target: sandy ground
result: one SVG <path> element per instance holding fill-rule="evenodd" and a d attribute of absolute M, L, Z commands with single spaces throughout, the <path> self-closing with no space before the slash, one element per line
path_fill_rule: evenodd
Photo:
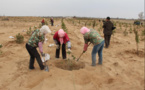
<path fill-rule="evenodd" d="M 8 21 L 0 21 L 0 42 L 4 46 L 0 49 L 3 53 L 0 56 L 0 90 L 144 90 L 144 42 L 142 41 L 139 42 L 140 57 L 133 53 L 136 49 L 136 43 L 134 39 L 134 33 L 128 34 L 128 36 L 123 36 L 124 27 L 121 31 L 117 28 L 114 38 L 112 35 L 111 44 L 108 49 L 104 48 L 103 53 L 103 65 L 98 65 L 95 67 L 91 67 L 91 52 L 94 45 L 90 45 L 87 51 L 81 58 L 79 61 L 85 63 L 85 67 L 82 69 L 72 71 L 60 69 L 55 66 L 55 62 L 60 61 L 55 59 L 55 47 L 48 47 L 49 44 L 54 44 L 53 39 L 51 34 L 47 35 L 48 41 L 43 46 L 45 53 L 49 53 L 51 55 L 51 59 L 47 63 L 49 66 L 50 72 L 41 71 L 36 60 L 35 65 L 35 70 L 28 70 L 29 60 L 29 55 L 25 47 L 25 44 L 29 38 L 29 36 L 26 36 L 26 32 L 22 32 L 22 31 L 34 26 L 38 26 L 42 19 L 43 18 L 24 18 L 20 17 L 18 18 L 12 18 Z M 68 34 L 70 38 L 72 45 L 72 54 L 78 57 L 82 53 L 83 49 L 83 44 L 84 42 L 83 37 L 80 32 L 81 25 L 74 25 L 70 23 L 65 20 L 65 23 L 68 29 Z M 23 44 L 17 44 L 14 40 L 16 39 L 10 39 L 9 36 L 14 36 L 18 33 L 23 34 L 25 39 Z M 60 20 L 55 20 L 55 26 L 51 27 L 49 24 L 49 26 L 52 31 L 56 31 L 61 28 L 61 24 Z M 98 29 L 99 25 L 94 28 Z M 103 36 L 102 30 L 100 35 Z M 128 21 L 123 21 L 126 22 Z M 98 59 L 98 54 L 97 57 Z"/>

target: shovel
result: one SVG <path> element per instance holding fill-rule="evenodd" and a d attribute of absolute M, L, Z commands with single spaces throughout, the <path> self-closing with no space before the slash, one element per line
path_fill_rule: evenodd
<path fill-rule="evenodd" d="M 78 62 L 81 56 L 82 56 L 84 52 L 83 51 L 77 60 Z M 91 44 L 90 42 L 88 46 Z"/>
<path fill-rule="evenodd" d="M 45 69 L 44 67 L 45 71 L 49 72 L 49 68 L 47 64 L 46 65 L 46 61 L 44 56 L 43 58 L 45 61 L 44 60 Z"/>

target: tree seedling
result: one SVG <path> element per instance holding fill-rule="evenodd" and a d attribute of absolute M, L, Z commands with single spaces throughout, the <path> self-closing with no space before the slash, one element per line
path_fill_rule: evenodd
<path fill-rule="evenodd" d="M 138 48 L 139 41 L 139 37 L 138 32 L 135 28 L 134 30 L 135 38 L 137 50 L 137 54 L 139 54 L 138 50 L 139 46 Z"/>
<path fill-rule="evenodd" d="M 24 36 L 19 33 L 16 35 L 16 43 L 20 43 L 19 44 L 24 42 Z"/>

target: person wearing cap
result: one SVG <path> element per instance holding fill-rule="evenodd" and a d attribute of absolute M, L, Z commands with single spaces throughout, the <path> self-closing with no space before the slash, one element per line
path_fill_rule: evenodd
<path fill-rule="evenodd" d="M 112 22 L 110 21 L 110 17 L 108 17 L 107 16 L 106 21 L 103 26 L 104 29 L 103 34 L 104 32 L 105 44 L 105 48 L 108 48 L 110 44 L 110 42 L 112 31 L 113 26 L 114 27 Z"/>
<path fill-rule="evenodd" d="M 61 29 L 59 30 L 54 34 L 53 39 L 54 40 L 56 45 L 57 45 L 56 51 L 56 55 L 55 58 L 58 59 L 59 58 L 60 48 L 60 44 L 62 47 L 62 58 L 65 59 L 66 59 L 66 42 L 67 44 L 69 53 L 70 52 L 71 52 L 70 48 L 71 50 L 71 43 L 68 36 L 66 32 L 65 33 L 63 29 Z"/>
<path fill-rule="evenodd" d="M 87 51 L 88 45 L 89 42 L 93 44 L 94 46 L 92 52 L 92 66 L 96 66 L 96 54 L 98 53 L 99 58 L 98 63 L 100 65 L 102 65 L 102 61 L 103 61 L 102 55 L 104 44 L 104 40 L 99 34 L 96 30 L 92 29 L 88 29 L 87 27 L 82 27 L 80 30 L 80 31 L 83 35 L 85 43 L 84 46 L 83 52 L 85 53 Z"/>
<path fill-rule="evenodd" d="M 44 66 L 42 62 L 39 54 L 36 48 L 39 47 L 39 50 L 42 56 L 46 56 L 45 55 L 43 52 L 43 48 L 42 47 L 43 43 L 45 40 L 45 38 L 46 34 L 51 33 L 51 31 L 48 26 L 44 25 L 40 28 L 40 30 L 37 29 L 35 30 L 34 31 L 26 44 L 26 48 L 30 56 L 29 70 L 30 69 L 35 69 L 34 64 L 34 59 L 36 58 L 37 61 L 39 65 L 41 70 L 45 69 L 44 68 Z"/>

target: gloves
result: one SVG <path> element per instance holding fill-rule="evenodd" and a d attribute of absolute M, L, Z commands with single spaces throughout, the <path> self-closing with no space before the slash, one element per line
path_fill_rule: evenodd
<path fill-rule="evenodd" d="M 56 45 L 58 44 L 58 41 L 54 39 L 53 39 Z"/>
<path fill-rule="evenodd" d="M 84 51 L 87 51 L 88 45 L 89 44 L 85 44 L 84 47 Z"/>
<path fill-rule="evenodd" d="M 68 52 L 71 52 L 70 48 L 69 50 L 68 48 Z"/>
<path fill-rule="evenodd" d="M 45 53 L 41 53 L 41 56 L 44 57 L 45 57 Z"/>

